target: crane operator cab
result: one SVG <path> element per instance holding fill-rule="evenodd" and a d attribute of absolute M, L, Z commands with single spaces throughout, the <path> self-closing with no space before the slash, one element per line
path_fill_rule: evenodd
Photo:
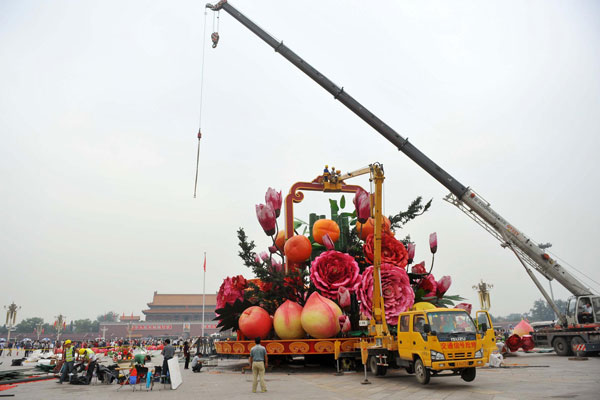
<path fill-rule="evenodd" d="M 580 297 L 573 297 L 569 298 L 567 308 L 567 319 L 569 324 L 587 324 L 600 323 L 600 296 L 582 296 Z"/>

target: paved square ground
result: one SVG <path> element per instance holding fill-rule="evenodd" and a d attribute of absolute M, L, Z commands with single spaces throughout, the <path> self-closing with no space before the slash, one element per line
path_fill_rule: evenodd
<path fill-rule="evenodd" d="M 370 385 L 362 385 L 363 373 L 346 373 L 342 376 L 335 376 L 332 368 L 281 368 L 267 373 L 267 393 L 251 393 L 252 373 L 241 374 L 241 367 L 247 363 L 239 360 L 220 360 L 218 367 L 209 367 L 196 374 L 182 368 L 183 383 L 177 390 L 161 389 L 163 385 L 157 385 L 153 392 L 139 391 L 134 392 L 127 385 L 117 392 L 117 385 L 76 386 L 65 384 L 59 385 L 52 381 L 22 384 L 12 389 L 0 391 L 0 395 L 13 394 L 15 399 L 108 399 L 112 400 L 127 399 L 192 399 L 201 398 L 214 400 L 221 399 L 377 399 L 425 399 L 429 400 L 444 399 L 495 399 L 600 399 L 600 357 L 591 357 L 586 361 L 574 361 L 551 354 L 520 354 L 506 359 L 506 364 L 512 364 L 510 368 L 494 369 L 488 368 L 478 369 L 476 380 L 468 384 L 457 377 L 433 378 L 428 386 L 420 385 L 413 376 L 401 370 L 392 370 L 384 377 L 369 376 Z M 10 360 L 3 356 L 4 364 L 0 368 L 6 370 Z"/>

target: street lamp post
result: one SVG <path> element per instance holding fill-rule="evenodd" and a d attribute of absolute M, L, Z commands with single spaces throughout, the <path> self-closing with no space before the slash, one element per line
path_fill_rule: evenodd
<path fill-rule="evenodd" d="M 39 342 L 41 334 L 43 333 L 43 322 L 39 322 L 36 326 L 35 330 L 37 337 L 37 341 Z"/>
<path fill-rule="evenodd" d="M 6 324 L 8 328 L 7 343 L 10 344 L 10 336 L 14 326 L 16 324 L 16 320 L 17 312 L 21 307 L 16 305 L 14 302 L 8 306 L 4 306 L 4 307 L 7 311 L 6 320 Z"/>
<path fill-rule="evenodd" d="M 131 339 L 133 328 L 133 324 L 131 320 L 127 325 L 127 330 L 129 342 L 130 346 L 131 344 Z"/>
<path fill-rule="evenodd" d="M 479 299 L 481 307 L 481 310 L 489 311 L 491 307 L 491 303 L 490 298 L 489 289 L 493 288 L 493 285 L 485 282 L 482 280 L 478 284 L 473 286 L 473 290 L 474 289 L 478 291 Z"/>
<path fill-rule="evenodd" d="M 57 318 L 55 322 L 55 328 L 57 332 L 57 342 L 59 342 L 61 333 L 63 330 L 65 326 L 66 317 L 61 314 L 60 314 L 55 318 Z"/>
<path fill-rule="evenodd" d="M 106 339 L 106 331 L 109 329 L 105 326 L 104 325 L 101 329 L 102 333 L 102 338 L 104 342 Z"/>

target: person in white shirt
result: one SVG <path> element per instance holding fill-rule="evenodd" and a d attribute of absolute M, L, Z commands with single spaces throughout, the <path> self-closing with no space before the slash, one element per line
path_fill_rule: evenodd
<path fill-rule="evenodd" d="M 199 353 L 196 353 L 196 354 L 193 358 L 191 363 L 192 371 L 195 373 L 200 371 L 202 367 L 202 363 L 200 359 Z"/>

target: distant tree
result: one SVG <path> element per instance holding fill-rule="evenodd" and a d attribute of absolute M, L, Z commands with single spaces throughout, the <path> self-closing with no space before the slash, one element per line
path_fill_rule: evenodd
<path fill-rule="evenodd" d="M 8 331 L 8 327 L 7 329 L 6 325 L 2 325 L 4 326 L 0 326 L 0 334 L 6 334 Z"/>
<path fill-rule="evenodd" d="M 99 322 L 97 321 L 92 321 L 89 319 L 79 319 L 81 320 L 76 320 L 72 322 L 73 328 L 73 332 L 76 333 L 81 333 L 98 332 Z"/>
<path fill-rule="evenodd" d="M 44 334 L 56 333 L 56 329 L 54 328 L 53 324 L 45 323 L 44 322 L 43 329 Z"/>
<path fill-rule="evenodd" d="M 96 320 L 96 321 L 101 323 L 104 322 L 118 322 L 119 318 L 119 316 L 116 312 L 112 311 L 110 311 L 106 313 L 98 316 Z"/>
<path fill-rule="evenodd" d="M 530 317 L 531 321 L 547 321 L 556 320 L 557 318 L 553 310 L 550 306 L 548 302 L 543 299 L 539 299 L 534 302 L 533 306 L 530 310 Z M 566 311 L 567 301 L 558 299 L 555 302 L 561 313 L 565 313 Z"/>
<path fill-rule="evenodd" d="M 16 325 L 16 332 L 23 333 L 28 333 L 33 332 L 36 327 L 38 323 L 43 323 L 43 319 L 38 317 L 34 317 L 32 318 L 28 318 L 21 321 L 20 323 Z"/>
<path fill-rule="evenodd" d="M 506 316 L 504 316 L 492 317 L 492 321 L 495 322 L 510 322 L 519 321 L 522 319 L 527 317 L 527 314 L 513 313 L 510 314 Z"/>

